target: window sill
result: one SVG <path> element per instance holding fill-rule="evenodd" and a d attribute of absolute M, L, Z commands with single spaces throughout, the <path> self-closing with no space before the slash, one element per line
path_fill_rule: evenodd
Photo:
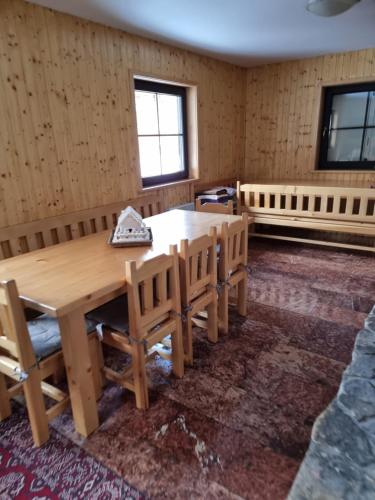
<path fill-rule="evenodd" d="M 175 187 L 182 186 L 187 184 L 191 184 L 200 180 L 197 178 L 187 178 L 189 179 L 178 180 L 180 181 L 175 181 L 163 184 L 158 184 L 153 186 L 149 186 L 141 188 L 140 193 L 140 194 L 161 189 L 166 189 L 171 187 Z"/>
<path fill-rule="evenodd" d="M 341 173 L 339 174 L 345 173 L 350 174 L 357 173 L 366 174 L 371 173 L 375 173 L 375 169 L 360 170 L 352 169 L 354 170 L 342 169 L 331 169 L 327 170 L 319 169 L 315 169 L 311 172 L 323 174 L 328 173 Z"/>

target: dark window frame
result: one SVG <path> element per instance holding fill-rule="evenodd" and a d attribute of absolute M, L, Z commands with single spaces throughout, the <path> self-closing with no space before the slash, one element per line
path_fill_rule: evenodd
<path fill-rule="evenodd" d="M 332 86 L 324 88 L 323 103 L 323 110 L 322 121 L 320 129 L 320 136 L 319 159 L 318 170 L 349 170 L 353 171 L 364 170 L 372 171 L 375 170 L 375 161 L 357 160 L 359 161 L 328 161 L 328 150 L 330 126 L 330 120 L 332 108 L 333 97 L 336 95 L 357 92 L 375 92 L 375 82 L 366 82 L 366 83 Z M 375 129 L 375 126 L 367 126 L 366 122 L 368 114 L 369 100 L 369 95 L 368 95 L 365 115 L 363 127 L 340 127 L 336 130 L 351 129 L 363 129 L 362 136 L 361 155 L 362 157 L 365 133 L 366 129 L 372 128 Z"/>
<path fill-rule="evenodd" d="M 134 78 L 134 85 L 135 91 L 141 90 L 164 94 L 177 95 L 181 97 L 182 117 L 182 134 L 152 134 L 155 136 L 160 137 L 173 135 L 182 135 L 183 139 L 183 155 L 184 169 L 178 172 L 156 176 L 143 178 L 140 169 L 140 173 L 143 187 L 148 187 L 180 181 L 189 178 L 188 140 L 187 129 L 187 91 L 186 87 L 149 80 L 144 80 L 140 78 Z M 137 130 L 137 138 L 151 135 L 140 135 Z"/>

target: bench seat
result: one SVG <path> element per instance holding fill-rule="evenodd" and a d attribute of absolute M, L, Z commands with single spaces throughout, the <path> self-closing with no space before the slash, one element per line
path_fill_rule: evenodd
<path fill-rule="evenodd" d="M 337 232 L 341 232 L 369 236 L 375 236 L 375 224 L 371 224 L 360 222 L 354 222 L 352 221 L 348 222 L 323 219 L 316 219 L 279 215 L 265 215 L 258 215 L 254 216 L 254 222 L 259 224 L 278 225 L 283 226 L 287 225 L 293 227 L 298 227 L 310 229 L 316 229 L 324 231 Z"/>

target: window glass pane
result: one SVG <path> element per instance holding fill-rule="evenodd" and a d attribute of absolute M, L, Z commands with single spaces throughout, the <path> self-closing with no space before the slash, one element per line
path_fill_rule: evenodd
<path fill-rule="evenodd" d="M 175 172 L 184 171 L 183 141 L 182 136 L 161 136 L 160 139 L 161 150 L 161 154 L 162 174 L 170 174 Z"/>
<path fill-rule="evenodd" d="M 353 129 L 351 130 L 339 130 L 330 132 L 329 140 L 328 153 L 327 157 L 328 161 L 359 161 L 360 159 L 361 148 L 363 129 Z"/>
<path fill-rule="evenodd" d="M 182 114 L 181 109 L 182 101 L 180 96 L 163 94 L 158 94 L 158 103 L 160 134 L 178 134 L 182 133 Z"/>
<path fill-rule="evenodd" d="M 373 129 L 367 129 L 365 133 L 364 143 L 363 150 L 362 159 L 366 161 L 375 161 L 375 128 L 371 128 Z"/>
<path fill-rule="evenodd" d="M 139 147 L 140 163 L 141 173 L 142 177 L 148 177 L 157 176 L 161 175 L 160 152 L 159 145 L 159 137 L 139 137 Z"/>
<path fill-rule="evenodd" d="M 369 126 L 375 126 L 375 92 L 370 92 L 369 108 L 368 109 L 367 124 Z"/>
<path fill-rule="evenodd" d="M 331 128 L 364 126 L 368 92 L 355 92 L 357 93 L 352 93 L 336 95 L 333 98 L 332 105 L 331 124 Z"/>
<path fill-rule="evenodd" d="M 146 135 L 159 134 L 158 125 L 156 95 L 155 93 L 142 91 L 135 91 L 136 103 L 137 127 L 139 135 Z"/>

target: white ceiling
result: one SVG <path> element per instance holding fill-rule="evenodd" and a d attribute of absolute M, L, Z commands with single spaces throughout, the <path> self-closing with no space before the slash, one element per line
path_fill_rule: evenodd
<path fill-rule="evenodd" d="M 29 0 L 35 3 L 137 34 L 245 66 L 251 66 L 275 61 L 300 58 L 329 53 L 375 47 L 375 0 L 362 0 L 350 10 L 336 17 L 322 18 L 309 13 L 305 10 L 306 0 L 95 0 Z"/>

